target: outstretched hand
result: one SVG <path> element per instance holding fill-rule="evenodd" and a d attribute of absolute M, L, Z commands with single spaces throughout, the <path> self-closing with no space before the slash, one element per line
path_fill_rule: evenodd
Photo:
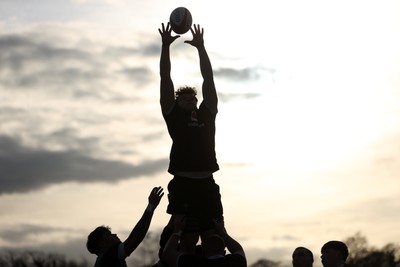
<path fill-rule="evenodd" d="M 181 36 L 179 35 L 173 36 L 171 35 L 172 31 L 172 28 L 169 22 L 168 21 L 166 28 L 163 22 L 161 30 L 160 27 L 158 30 L 162 38 L 162 44 L 165 45 L 169 45 L 173 42 L 178 38 Z"/>
<path fill-rule="evenodd" d="M 149 204 L 154 205 L 152 206 L 157 207 L 160 202 L 160 201 L 164 194 L 163 189 L 162 187 L 154 187 L 151 192 L 148 198 Z"/>
<path fill-rule="evenodd" d="M 184 42 L 189 44 L 197 48 L 204 45 L 204 41 L 203 36 L 204 30 L 202 27 L 200 30 L 200 25 L 198 24 L 194 24 L 192 28 L 190 30 L 193 36 L 193 39 L 184 41 Z"/>

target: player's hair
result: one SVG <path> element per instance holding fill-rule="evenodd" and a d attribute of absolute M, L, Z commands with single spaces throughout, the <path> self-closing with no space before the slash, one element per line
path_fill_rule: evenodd
<path fill-rule="evenodd" d="M 186 94 L 190 94 L 195 96 L 197 95 L 197 91 L 196 91 L 195 87 L 183 86 L 179 88 L 178 88 L 175 93 L 175 95 L 176 99 L 180 97 L 179 96 Z"/>
<path fill-rule="evenodd" d="M 86 245 L 87 248 L 90 253 L 98 255 L 100 254 L 100 243 L 105 233 L 106 234 L 111 234 L 111 228 L 108 226 L 103 226 L 105 225 L 97 227 L 95 230 L 94 230 L 88 235 L 88 239 Z"/>
<path fill-rule="evenodd" d="M 330 241 L 324 244 L 321 249 L 321 253 L 324 253 L 326 250 L 331 249 L 338 251 L 341 253 L 343 261 L 347 261 L 346 260 L 349 254 L 348 248 L 346 244 L 340 241 L 332 240 L 334 241 Z"/>
<path fill-rule="evenodd" d="M 305 247 L 297 247 L 295 250 L 295 251 L 299 249 L 304 250 L 307 255 L 311 258 L 312 262 L 314 262 L 314 257 L 312 251 Z"/>

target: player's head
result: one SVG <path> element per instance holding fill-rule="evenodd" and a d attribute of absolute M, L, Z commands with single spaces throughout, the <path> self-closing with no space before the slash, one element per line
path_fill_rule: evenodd
<path fill-rule="evenodd" d="M 180 251 L 184 252 L 185 253 L 191 254 L 195 253 L 196 250 L 196 246 L 199 239 L 199 234 L 195 232 L 184 232 L 181 237 L 180 242 Z"/>
<path fill-rule="evenodd" d="M 90 253 L 98 255 L 102 253 L 104 249 L 105 248 L 116 243 L 120 242 L 120 240 L 117 236 L 116 234 L 112 234 L 111 229 L 110 227 L 106 226 L 99 226 L 88 235 L 88 239 L 86 244 L 87 248 Z"/>
<path fill-rule="evenodd" d="M 298 247 L 293 251 L 292 258 L 292 266 L 295 267 L 310 267 L 312 266 L 314 261 L 313 254 L 310 250 L 304 247 Z"/>
<path fill-rule="evenodd" d="M 225 250 L 225 243 L 223 239 L 223 238 L 216 234 L 206 235 L 202 240 L 202 252 L 204 257 L 210 257 L 220 255 L 225 255 L 226 251 Z"/>
<path fill-rule="evenodd" d="M 175 93 L 177 103 L 179 107 L 185 110 L 192 111 L 196 109 L 197 107 L 197 96 L 196 98 L 197 93 L 196 89 L 194 87 L 184 86 L 179 88 L 178 88 Z"/>
<path fill-rule="evenodd" d="M 348 248 L 346 244 L 340 241 L 339 241 L 333 240 L 335 241 L 330 241 L 324 244 L 321 249 L 321 258 L 323 266 L 327 267 L 339 265 L 345 262 L 349 254 Z"/>

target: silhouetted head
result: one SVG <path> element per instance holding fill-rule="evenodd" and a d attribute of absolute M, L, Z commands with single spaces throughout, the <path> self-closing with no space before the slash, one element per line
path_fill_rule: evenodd
<path fill-rule="evenodd" d="M 86 245 L 89 252 L 93 254 L 99 255 L 104 252 L 104 250 L 113 245 L 121 242 L 117 235 L 116 234 L 112 234 L 111 229 L 110 227 L 106 226 L 99 226 L 88 235 L 88 239 Z"/>
<path fill-rule="evenodd" d="M 190 254 L 195 254 L 196 250 L 196 246 L 199 239 L 199 234 L 195 232 L 187 232 L 183 234 L 180 239 L 180 251 Z"/>
<path fill-rule="evenodd" d="M 293 267 L 312 267 L 314 260 L 312 251 L 304 247 L 298 247 L 293 251 L 292 258 L 292 263 Z"/>
<path fill-rule="evenodd" d="M 330 267 L 341 266 L 346 260 L 349 254 L 348 248 L 346 244 L 340 241 L 337 241 L 333 240 L 335 241 L 330 241 L 324 244 L 321 249 L 321 257 L 322 263 L 324 267 Z"/>
<path fill-rule="evenodd" d="M 197 109 L 197 101 L 198 103 L 197 96 L 196 98 L 197 93 L 196 89 L 193 87 L 184 86 L 176 90 L 175 94 L 177 103 L 179 107 L 183 109 L 188 111 L 192 111 Z"/>
<path fill-rule="evenodd" d="M 225 255 L 225 243 L 223 239 L 219 235 L 215 234 L 205 236 L 202 240 L 202 250 L 203 256 L 207 258 L 208 257 L 221 255 Z"/>

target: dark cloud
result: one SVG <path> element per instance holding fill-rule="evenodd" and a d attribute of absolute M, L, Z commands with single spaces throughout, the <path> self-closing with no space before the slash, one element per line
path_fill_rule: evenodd
<path fill-rule="evenodd" d="M 69 32 L 38 35 L 36 30 L 22 34 L 0 35 L 0 65 L 0 87 L 21 90 L 39 90 L 52 91 L 58 94 L 68 94 L 74 98 L 86 98 L 90 97 L 102 99 L 118 99 L 118 91 L 114 88 L 116 80 L 122 79 L 139 88 L 144 88 L 148 84 L 158 81 L 158 69 L 151 68 L 149 62 L 153 62 L 160 55 L 160 43 L 155 40 L 132 46 L 122 44 L 118 46 L 101 43 L 96 44 L 92 41 L 85 40 L 84 37 L 75 36 L 75 42 L 81 45 L 69 45 L 61 41 L 64 37 L 73 34 Z M 243 83 L 257 81 L 265 75 L 272 75 L 276 70 L 255 66 L 241 69 L 231 68 L 218 68 L 214 71 L 216 78 L 223 79 L 237 83 Z M 174 48 L 179 55 L 188 48 L 187 44 L 179 43 Z M 197 61 L 196 53 L 192 53 L 193 59 Z M 245 98 L 254 97 L 254 94 L 248 94 Z M 94 45 L 97 49 L 91 49 Z"/>
<path fill-rule="evenodd" d="M 144 85 L 158 79 L 158 77 L 153 77 L 153 72 L 148 69 L 149 68 L 142 67 L 139 67 L 135 68 L 126 68 L 120 71 L 123 75 L 134 83 L 138 85 Z"/>
<path fill-rule="evenodd" d="M 223 78 L 237 82 L 238 81 L 242 82 L 246 82 L 256 80 L 258 80 L 261 76 L 260 72 L 268 72 L 271 76 L 275 73 L 274 69 L 259 67 L 249 67 L 247 68 L 240 69 L 230 68 L 219 68 L 214 71 L 215 76 L 218 77 Z"/>
<path fill-rule="evenodd" d="M 31 33 L 23 35 L 10 35 L 0 36 L 0 49 L 2 52 L 0 56 L 1 67 L 0 72 L 0 86 L 10 89 L 29 90 L 56 90 L 62 87 L 71 90 L 84 87 L 93 86 L 99 87 L 99 80 L 106 76 L 103 69 L 98 67 L 101 61 L 95 57 L 92 53 L 80 47 L 71 48 L 67 47 L 62 47 L 62 43 L 55 37 L 41 37 L 40 39 Z"/>
<path fill-rule="evenodd" d="M 126 46 L 122 45 L 118 46 L 112 46 L 106 47 L 103 54 L 104 54 L 110 57 L 119 58 L 123 58 L 140 55 L 152 57 L 159 57 L 161 50 L 161 42 L 159 41 L 151 41 L 149 42 L 145 42 L 138 44 L 134 44 L 137 46 Z"/>
<path fill-rule="evenodd" d="M 26 223 L 28 224 L 13 225 L 9 227 L 3 227 L 0 231 L 0 238 L 5 241 L 13 243 L 19 243 L 25 240 L 28 236 L 32 235 L 47 234 L 51 232 L 70 231 L 70 229 L 56 228 L 42 225 L 32 224 Z"/>
<path fill-rule="evenodd" d="M 129 57 L 137 54 L 141 51 L 133 47 L 119 46 L 115 47 L 107 47 L 105 51 L 104 50 L 104 55 L 106 55 L 110 57 L 118 58 L 125 57 Z"/>
<path fill-rule="evenodd" d="M 144 46 L 142 52 L 144 55 L 151 56 L 159 57 L 161 52 L 161 43 L 157 42 L 158 43 L 149 43 L 148 45 Z"/>
<path fill-rule="evenodd" d="M 229 79 L 235 81 L 237 81 L 246 82 L 246 81 L 258 78 L 258 75 L 253 69 L 247 68 L 241 70 L 230 68 L 219 68 L 214 71 L 215 76 L 218 77 Z"/>
<path fill-rule="evenodd" d="M 24 34 L 0 35 L 0 65 L 0 87 L 21 90 L 39 90 L 54 91 L 58 93 L 72 92 L 72 96 L 79 98 L 92 96 L 97 97 L 105 96 L 102 92 L 110 90 L 119 78 L 129 78 L 128 82 L 142 86 L 155 80 L 154 72 L 142 63 L 138 67 L 125 65 L 124 60 L 134 57 L 135 62 L 140 62 L 148 51 L 123 46 L 115 47 L 102 44 L 95 44 L 83 39 L 79 41 L 81 45 L 69 45 L 62 43 L 63 37 L 62 33 L 50 35 L 38 35 L 32 31 Z M 98 49 L 89 49 L 95 45 Z M 112 63 L 116 66 L 111 67 Z"/>
<path fill-rule="evenodd" d="M 82 88 L 96 87 L 97 91 L 101 86 L 97 83 L 106 75 L 102 72 L 97 70 L 83 70 L 76 68 L 51 68 L 39 71 L 33 71 L 30 73 L 23 73 L 17 74 L 11 79 L 6 79 L 2 81 L 3 85 L 7 88 L 16 88 L 25 90 L 38 89 L 36 88 L 51 90 L 63 88 L 70 90 L 75 90 Z"/>
<path fill-rule="evenodd" d="M 16 20 L 19 22 L 23 22 L 27 23 L 31 22 L 35 23 L 39 22 L 70 21 L 76 18 L 87 15 L 87 13 L 100 5 L 102 1 L 98 1 L 99 3 L 95 5 L 89 5 L 91 4 L 84 5 L 80 4 L 79 1 L 49 0 L 37 0 L 33 1 L 17 0 L 2 0 L 0 3 L 0 15 L 3 20 Z"/>
<path fill-rule="evenodd" d="M 20 35 L 15 34 L 13 35 L 4 35 L 0 36 L 0 45 L 2 65 L 2 68 L 8 67 L 15 71 L 19 71 L 25 67 L 27 63 L 43 61 L 49 63 L 49 62 L 61 64 L 67 59 L 74 60 L 78 60 L 83 62 L 91 60 L 91 55 L 82 49 L 78 49 L 61 47 L 57 40 L 48 37 L 48 40 L 39 39 L 39 38 L 32 34 Z"/>
<path fill-rule="evenodd" d="M 276 70 L 271 68 L 267 68 L 260 66 L 255 66 L 242 69 L 230 68 L 223 68 L 225 67 L 218 68 L 214 71 L 214 75 L 219 79 L 223 79 L 228 82 L 231 87 L 229 91 L 222 91 L 218 92 L 219 100 L 226 102 L 238 99 L 251 99 L 256 98 L 260 96 L 264 93 L 267 88 L 268 84 L 267 85 L 260 81 L 266 77 L 273 82 L 274 78 L 273 76 Z M 252 90 L 249 92 L 249 84 L 254 82 L 256 84 L 251 86 Z"/>
<path fill-rule="evenodd" d="M 165 171 L 168 163 L 167 159 L 162 159 L 144 162 L 139 165 L 134 165 L 121 161 L 93 158 L 95 157 L 88 156 L 77 150 L 55 151 L 51 151 L 40 149 L 34 149 L 21 145 L 17 140 L 7 136 L 0 136 L 0 194 L 20 192 L 25 192 L 39 189 L 51 184 L 61 183 L 71 181 L 86 183 L 93 182 L 107 182 L 112 183 L 120 180 L 133 178 L 148 175 L 150 176 L 161 171 Z"/>

